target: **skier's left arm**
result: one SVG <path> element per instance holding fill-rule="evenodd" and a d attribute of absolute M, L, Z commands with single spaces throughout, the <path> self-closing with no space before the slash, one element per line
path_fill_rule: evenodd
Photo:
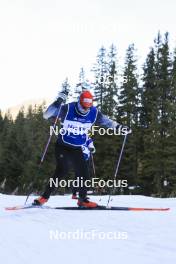
<path fill-rule="evenodd" d="M 95 124 L 95 125 L 104 127 L 108 128 L 117 129 L 122 128 L 120 129 L 126 130 L 126 133 L 131 133 L 131 129 L 130 128 L 119 123 L 111 119 L 107 116 L 103 114 L 98 110 L 97 117 Z"/>

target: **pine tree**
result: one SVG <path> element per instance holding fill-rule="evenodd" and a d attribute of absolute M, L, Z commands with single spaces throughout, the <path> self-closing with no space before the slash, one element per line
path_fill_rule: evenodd
<path fill-rule="evenodd" d="M 158 164 L 158 173 L 155 174 L 156 190 L 159 195 L 163 190 L 163 183 L 165 179 L 169 176 L 169 173 L 167 165 L 168 153 L 168 146 L 169 124 L 169 118 L 170 101 L 169 96 L 170 98 L 171 80 L 171 63 L 169 47 L 168 40 L 168 34 L 166 31 L 164 41 L 161 46 L 158 47 L 156 57 L 157 55 L 156 68 L 157 79 L 156 84 L 159 92 L 158 101 L 158 116 L 159 134 L 158 159 L 159 157 Z"/>
<path fill-rule="evenodd" d="M 83 66 L 80 70 L 79 76 L 79 80 L 75 87 L 74 92 L 72 98 L 76 101 L 77 101 L 79 97 L 81 92 L 82 92 L 82 85 L 85 81 L 85 72 L 83 68 Z"/>
<path fill-rule="evenodd" d="M 142 139 L 141 170 L 139 184 L 141 186 L 143 193 L 147 195 L 151 195 L 154 191 L 154 179 L 156 171 L 158 159 L 156 150 L 157 148 L 157 140 L 156 140 L 158 128 L 157 125 L 158 121 L 158 104 L 157 102 L 159 94 L 156 84 L 156 76 L 155 57 L 155 53 L 153 48 L 151 48 L 143 68 L 143 90 L 141 98 L 142 98 L 141 103 L 142 104 L 140 116 Z"/>
<path fill-rule="evenodd" d="M 162 113 L 160 125 L 160 131 L 162 132 L 161 137 L 162 145 L 162 149 L 164 172 L 161 179 L 162 183 L 165 182 L 167 183 L 166 186 L 161 186 L 162 195 L 175 195 L 176 191 L 176 176 L 175 178 L 176 170 L 175 164 L 176 146 L 176 103 L 176 55 L 175 51 L 173 61 L 171 61 L 171 57 L 169 52 L 168 39 L 168 32 L 165 35 L 165 40 L 163 44 L 163 52 L 162 50 L 163 58 L 163 68 L 162 66 L 163 74 L 162 72 L 163 80 L 162 92 L 163 94 L 164 102 L 165 103 L 161 104 L 162 108 Z"/>
<path fill-rule="evenodd" d="M 0 111 L 0 134 L 2 132 L 3 128 L 3 119 L 1 109 Z"/>
<path fill-rule="evenodd" d="M 106 95 L 106 88 L 107 78 L 108 68 L 106 54 L 106 49 L 102 46 L 99 51 L 97 57 L 97 61 L 94 66 L 92 70 L 95 74 L 95 87 L 94 91 L 95 95 L 95 99 L 97 103 L 97 107 L 102 111 L 105 110 L 106 112 L 106 107 L 104 107 L 104 102 L 103 100 Z"/>
<path fill-rule="evenodd" d="M 105 87 L 106 91 L 106 94 L 103 99 L 103 103 L 104 107 L 103 109 L 108 116 L 112 118 L 116 116 L 117 100 L 116 102 L 117 92 L 117 85 L 116 81 L 117 69 L 116 62 L 117 64 L 117 57 L 116 59 L 117 54 L 116 47 L 112 44 L 108 53 L 107 58 L 107 69 L 108 71 L 106 77 L 106 83 Z"/>
<path fill-rule="evenodd" d="M 81 67 L 79 75 L 79 83 L 83 83 L 85 80 L 85 72 L 83 67 Z"/>
<path fill-rule="evenodd" d="M 169 77 L 169 81 L 168 79 L 170 86 L 169 84 L 170 89 L 168 89 L 167 99 L 166 104 L 167 102 L 166 110 L 167 108 L 167 127 L 166 136 L 165 142 L 166 140 L 165 152 L 166 154 L 164 158 L 165 158 L 165 174 L 163 178 L 166 183 L 166 184 L 163 188 L 164 195 L 168 195 L 169 194 L 173 196 L 175 196 L 176 192 L 176 176 L 175 178 L 176 172 L 175 160 L 176 150 L 176 51 L 175 49 L 173 60 L 171 64 L 171 82 Z M 169 67 L 168 73 L 170 73 L 170 63 L 168 63 L 168 67 Z M 170 58 L 168 55 L 168 62 L 170 62 Z"/>
<path fill-rule="evenodd" d="M 142 122 L 144 130 L 143 131 L 144 150 L 143 159 L 143 183 L 148 195 L 151 194 L 163 195 L 164 191 L 164 187 L 163 185 L 164 181 L 168 179 L 172 173 L 170 169 L 170 162 L 171 156 L 169 155 L 170 151 L 169 141 L 171 116 L 171 68 L 171 61 L 168 40 L 168 33 L 165 34 L 164 42 L 162 42 L 162 38 L 159 32 L 155 42 L 155 51 L 153 48 L 148 56 L 146 66 L 144 69 L 144 90 L 142 98 L 143 111 Z"/>
<path fill-rule="evenodd" d="M 137 185 L 138 170 L 139 162 L 139 121 L 139 112 L 140 98 L 138 80 L 137 67 L 136 63 L 137 63 L 134 44 L 133 44 L 128 47 L 126 54 L 125 66 L 124 68 L 123 79 L 125 80 L 120 88 L 120 94 L 118 98 L 119 103 L 118 110 L 118 114 L 120 118 L 122 124 L 126 125 L 132 129 L 133 134 L 128 136 L 128 141 L 126 147 L 122 165 L 120 170 L 119 175 L 122 179 L 124 178 L 128 180 L 128 185 Z"/>
<path fill-rule="evenodd" d="M 112 44 L 108 53 L 103 46 L 99 51 L 97 59 L 97 62 L 94 67 L 95 77 L 95 88 L 94 90 L 96 103 L 101 112 L 111 118 L 115 119 L 116 115 L 116 108 L 117 104 L 116 99 L 117 94 L 116 75 L 117 74 L 116 57 L 117 54 L 116 47 Z M 95 144 L 97 151 L 95 157 L 95 161 L 97 174 L 96 176 L 102 179 L 108 180 L 113 178 L 114 170 L 115 170 L 114 165 L 116 158 L 118 145 L 118 141 L 117 136 L 101 135 L 96 134 L 95 137 Z"/>
<path fill-rule="evenodd" d="M 9 193 L 10 193 L 15 190 L 18 186 L 18 179 L 19 167 L 15 165 L 17 160 L 16 149 L 16 144 L 14 134 L 14 123 L 11 116 L 10 112 L 5 113 L 4 121 L 2 135 L 2 143 L 1 141 L 2 147 L 2 153 L 1 168 L 0 172 L 1 176 L 0 178 L 2 179 L 5 184 L 3 187 L 3 191 Z"/>

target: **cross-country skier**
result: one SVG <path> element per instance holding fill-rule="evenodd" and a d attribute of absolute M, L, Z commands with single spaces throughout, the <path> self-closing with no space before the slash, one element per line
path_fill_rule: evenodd
<path fill-rule="evenodd" d="M 47 119 L 57 116 L 59 111 L 59 117 L 61 121 L 62 133 L 60 132 L 57 139 L 55 147 L 56 167 L 53 177 L 54 182 L 58 177 L 58 181 L 66 175 L 68 171 L 68 164 L 71 163 L 76 175 L 84 182 L 89 179 L 89 174 L 88 165 L 83 155 L 82 148 L 88 138 L 88 130 L 90 130 L 93 125 L 102 126 L 107 128 L 118 129 L 120 125 L 116 122 L 110 119 L 99 111 L 96 107 L 93 106 L 93 97 L 90 91 L 86 90 L 81 93 L 78 102 L 73 102 L 66 104 L 61 104 L 61 101 L 65 103 L 67 96 L 67 92 L 63 91 L 60 92 L 57 100 L 52 104 L 48 108 L 44 114 L 44 118 Z M 87 199 L 87 189 L 84 183 L 79 188 L 79 193 L 78 206 L 85 207 L 93 208 L 97 206 L 97 204 Z M 34 200 L 33 205 L 41 205 L 47 202 L 51 194 L 54 190 L 56 186 L 48 184 L 44 192 L 40 198 Z M 74 133 L 73 129 L 80 133 Z M 127 132 L 128 129 L 125 125 L 125 129 Z"/>

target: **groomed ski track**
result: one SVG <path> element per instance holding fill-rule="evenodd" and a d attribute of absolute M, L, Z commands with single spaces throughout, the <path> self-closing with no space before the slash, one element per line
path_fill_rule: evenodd
<path fill-rule="evenodd" d="M 174 264 L 176 260 L 176 249 L 175 251 L 176 239 L 175 233 L 176 227 L 176 198 L 155 198 L 140 196 L 115 196 L 110 203 L 111 206 L 134 207 L 152 207 L 166 208 L 170 207 L 170 210 L 165 212 L 143 211 L 97 211 L 77 210 L 73 211 L 67 210 L 39 210 L 35 209 L 14 211 L 5 211 L 3 207 L 23 204 L 25 200 L 25 196 L 18 196 L 4 195 L 0 194 L 0 252 L 2 264 L 32 264 L 46 264 L 51 263 L 76 264 L 101 263 L 105 264 L 109 263 L 138 264 L 156 264 L 165 263 Z M 74 206 L 77 201 L 71 200 L 70 196 L 53 196 L 46 205 L 54 207 Z M 101 205 L 105 205 L 108 198 L 107 196 L 99 197 L 92 196 L 91 199 L 97 202 Z M 116 234 L 116 238 L 110 239 L 107 234 Z M 62 232 L 62 237 L 56 236 Z M 35 198 L 31 196 L 29 202 Z M 89 234 L 88 238 L 84 235 Z"/>

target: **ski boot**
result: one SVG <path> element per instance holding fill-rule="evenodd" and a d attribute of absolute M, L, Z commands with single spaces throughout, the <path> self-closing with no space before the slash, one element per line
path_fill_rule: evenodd
<path fill-rule="evenodd" d="M 49 200 L 45 198 L 41 196 L 41 197 L 38 198 L 33 201 L 32 205 L 41 206 Z"/>
<path fill-rule="evenodd" d="M 79 198 L 77 204 L 79 207 L 90 208 L 95 208 L 99 205 L 97 203 L 89 201 L 90 200 L 86 197 L 87 198 Z"/>
<path fill-rule="evenodd" d="M 74 194 L 72 194 L 72 199 L 77 200 L 78 198 L 78 196 Z"/>

